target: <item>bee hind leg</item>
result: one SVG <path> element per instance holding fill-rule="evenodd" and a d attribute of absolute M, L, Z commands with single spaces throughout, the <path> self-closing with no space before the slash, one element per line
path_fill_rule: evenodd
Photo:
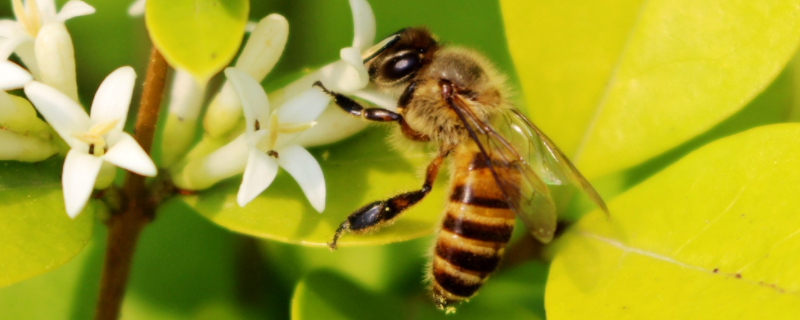
<path fill-rule="evenodd" d="M 425 180 L 421 189 L 396 195 L 386 200 L 381 200 L 370 203 L 350 214 L 345 221 L 340 224 L 332 240 L 328 245 L 332 249 L 336 248 L 338 239 L 345 233 L 351 231 L 366 231 L 372 228 L 377 227 L 390 221 L 408 208 L 420 201 L 431 191 L 434 182 L 444 158 L 450 153 L 450 148 L 443 148 L 434 160 L 427 167 Z"/>

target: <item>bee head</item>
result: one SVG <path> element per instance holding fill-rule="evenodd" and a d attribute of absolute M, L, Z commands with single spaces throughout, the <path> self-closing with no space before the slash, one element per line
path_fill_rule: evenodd
<path fill-rule="evenodd" d="M 419 70 L 429 63 L 434 52 L 438 47 L 437 41 L 426 28 L 404 28 L 386 38 L 366 52 L 364 62 L 367 66 L 371 81 L 379 85 L 391 86 L 404 83 L 411 79 Z"/>

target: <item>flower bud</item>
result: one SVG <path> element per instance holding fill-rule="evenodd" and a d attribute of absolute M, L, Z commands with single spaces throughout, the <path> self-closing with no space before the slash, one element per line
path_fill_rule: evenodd
<path fill-rule="evenodd" d="M 71 38 L 66 28 L 63 23 L 50 23 L 43 25 L 36 38 L 34 48 L 36 59 L 41 77 L 41 81 L 57 89 L 66 95 L 74 101 L 78 102 L 74 52 Z"/>
<path fill-rule="evenodd" d="M 172 84 L 168 114 L 162 141 L 162 166 L 168 168 L 175 164 L 186 152 L 194 140 L 197 122 L 205 94 L 205 84 L 200 84 L 187 72 L 178 69 L 175 73 Z"/>
<path fill-rule="evenodd" d="M 283 52 L 288 36 L 288 23 L 285 18 L 277 14 L 271 14 L 260 21 L 252 32 L 243 49 L 235 65 L 239 69 L 244 71 L 259 82 L 271 71 Z M 204 128 L 212 137 L 217 137 L 229 132 L 236 124 L 242 116 L 241 104 L 236 93 L 227 80 L 219 92 L 212 100 L 204 120 Z"/>
<path fill-rule="evenodd" d="M 23 98 L 7 94 L 3 91 L 0 91 L 0 128 L 17 133 L 47 140 L 52 139 L 49 127 L 46 123 L 37 117 L 36 112 L 30 102 Z"/>
<path fill-rule="evenodd" d="M 52 141 L 48 140 L 40 139 L 16 133 L 6 130 L 0 130 L 0 144 L 3 148 L 0 148 L 0 160 L 12 160 L 28 162 L 36 162 L 44 160 L 50 157 L 58 152 L 58 147 Z"/>

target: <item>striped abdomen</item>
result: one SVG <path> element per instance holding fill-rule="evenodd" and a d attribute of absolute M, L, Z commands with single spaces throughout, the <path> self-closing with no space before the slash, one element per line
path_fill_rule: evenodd
<path fill-rule="evenodd" d="M 515 216 L 508 205 L 487 164 L 485 159 L 473 143 L 456 148 L 453 174 L 449 199 L 445 208 L 444 218 L 435 244 L 432 264 L 433 294 L 437 307 L 442 308 L 473 296 L 488 276 L 499 264 L 505 246 L 511 237 Z M 506 181 L 518 181 L 517 173 L 500 161 L 492 159 L 494 171 Z"/>

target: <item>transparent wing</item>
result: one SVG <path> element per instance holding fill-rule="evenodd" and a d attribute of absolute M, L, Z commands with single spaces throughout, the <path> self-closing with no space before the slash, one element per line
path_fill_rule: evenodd
<path fill-rule="evenodd" d="M 523 158 L 545 183 L 553 185 L 572 185 L 580 189 L 587 194 L 592 201 L 608 215 L 608 208 L 597 192 L 553 142 L 537 127 L 516 109 L 507 109 L 502 115 L 495 118 L 493 123 L 496 128 L 502 128 L 504 137 L 513 145 Z"/>
<path fill-rule="evenodd" d="M 466 102 L 460 96 L 456 95 L 447 101 L 454 111 L 458 114 L 468 131 L 472 140 L 476 143 L 488 165 L 509 206 L 523 222 L 534 237 L 545 244 L 552 240 L 556 228 L 557 216 L 556 208 L 549 190 L 544 182 L 538 176 L 537 172 L 530 166 L 525 158 L 516 150 L 514 146 L 491 126 L 482 121 L 471 110 Z"/>

